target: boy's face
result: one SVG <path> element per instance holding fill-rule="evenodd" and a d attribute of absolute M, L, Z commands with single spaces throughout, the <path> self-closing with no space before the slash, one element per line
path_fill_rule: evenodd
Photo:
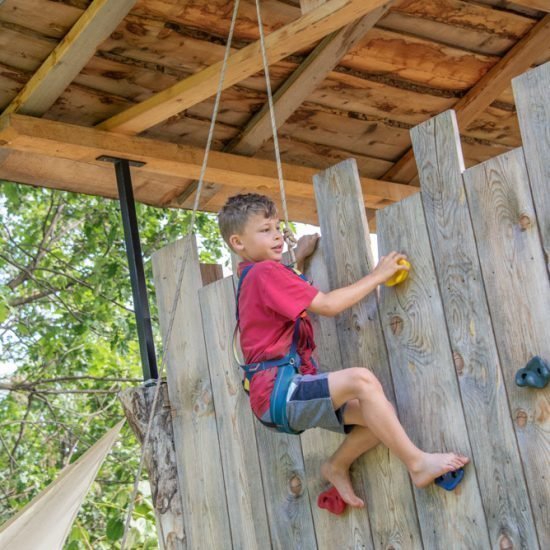
<path fill-rule="evenodd" d="M 274 218 L 266 218 L 262 212 L 251 216 L 248 220 L 241 234 L 232 235 L 229 240 L 232 247 L 237 254 L 245 260 L 256 262 L 267 260 L 281 261 L 282 257 L 284 243 L 282 234 L 280 230 L 280 221 L 278 217 Z"/>

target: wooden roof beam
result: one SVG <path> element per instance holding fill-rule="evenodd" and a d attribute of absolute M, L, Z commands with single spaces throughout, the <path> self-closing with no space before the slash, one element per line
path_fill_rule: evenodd
<path fill-rule="evenodd" d="M 394 1 L 387 2 L 359 20 L 354 22 L 324 38 L 306 59 L 278 89 L 273 96 L 273 101 L 277 128 L 281 127 L 292 114 L 325 79 L 348 51 L 355 46 L 386 12 Z M 269 105 L 265 104 L 263 108 L 251 119 L 237 139 L 230 143 L 225 151 L 251 156 L 272 136 L 272 132 Z"/>
<path fill-rule="evenodd" d="M 8 106 L 3 113 L 7 114 L 17 112 L 41 117 L 49 109 L 95 53 L 98 46 L 111 34 L 132 8 L 137 0 L 94 0 L 66 35 L 50 54 L 19 93 Z"/>
<path fill-rule="evenodd" d="M 327 2 L 329 0 L 300 0 L 300 7 L 302 15 L 303 15 L 309 12 L 323 4 Z"/>
<path fill-rule="evenodd" d="M 198 179 L 200 172 L 204 150 L 195 147 L 103 131 L 54 121 L 14 114 L 0 117 L 0 153 L 3 146 L 8 152 L 31 153 L 43 158 L 61 159 L 93 168 L 105 164 L 95 159 L 103 155 L 144 162 L 145 166 L 139 169 L 153 176 L 169 177 L 179 182 L 187 178 Z M 244 189 L 277 197 L 279 192 L 276 164 L 272 161 L 253 159 L 227 153 L 211 151 L 205 180 L 234 188 L 240 191 Z M 361 182 L 366 204 L 369 208 L 380 208 L 417 192 L 416 188 L 362 177 Z M 312 177 L 319 169 L 285 164 L 283 168 L 286 178 L 287 195 L 302 200 L 307 199 L 313 201 L 314 195 Z M 144 196 L 142 202 L 161 206 L 153 185 L 148 191 L 151 197 Z M 28 166 L 36 175 L 36 185 L 40 185 L 40 166 Z M 66 190 L 79 192 L 78 182 L 75 181 L 74 187 Z M 0 178 L 4 177 L 0 165 Z M 111 196 L 101 192 L 101 196 Z"/>
<path fill-rule="evenodd" d="M 394 1 L 390 0 L 358 21 L 354 22 L 324 38 L 287 80 L 281 85 L 273 95 L 273 101 L 277 128 L 281 127 L 291 115 L 329 74 L 339 62 L 342 57 L 367 33 L 386 12 Z M 267 102 L 250 120 L 246 126 L 238 136 L 224 148 L 224 152 L 231 152 L 248 156 L 253 156 L 272 135 L 269 106 Z M 198 181 L 192 181 L 176 200 L 183 204 L 198 188 Z M 309 0 L 314 3 L 308 6 L 310 11 L 327 0 Z M 208 197 L 201 197 L 200 207 Z M 302 1 L 302 13 L 306 7 Z"/>
<path fill-rule="evenodd" d="M 470 89 L 468 93 L 457 102 L 453 107 L 456 112 L 459 128 L 464 129 L 500 95 L 510 84 L 512 78 L 528 70 L 544 48 L 548 48 L 548 40 L 550 32 L 550 15 L 547 15 L 537 23 L 533 27 L 523 38 Z M 418 174 L 412 147 L 382 176 L 382 180 L 404 183 L 410 183 Z"/>
<path fill-rule="evenodd" d="M 207 99 L 216 93 L 222 62 L 221 61 L 191 76 L 99 124 L 98 128 L 128 134 L 137 134 Z M 388 0 L 329 0 L 329 1 L 265 37 L 268 62 L 272 64 L 317 41 L 334 31 L 386 4 Z M 232 54 L 228 59 L 223 86 L 225 89 L 262 70 L 263 66 L 259 40 Z"/>
<path fill-rule="evenodd" d="M 550 2 L 547 0 L 511 0 L 512 3 L 532 9 L 550 13 Z"/>

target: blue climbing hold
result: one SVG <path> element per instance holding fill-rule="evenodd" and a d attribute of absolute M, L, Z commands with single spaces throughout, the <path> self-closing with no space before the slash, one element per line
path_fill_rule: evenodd
<path fill-rule="evenodd" d="M 448 472 L 436 478 L 434 482 L 435 484 L 448 491 L 452 491 L 460 484 L 463 479 L 464 475 L 464 468 L 460 468 L 454 471 Z"/>
<path fill-rule="evenodd" d="M 550 380 L 550 365 L 539 356 L 533 356 L 528 362 L 524 368 L 517 371 L 515 378 L 516 384 L 521 387 L 527 386 L 529 387 L 541 389 L 547 385 Z"/>

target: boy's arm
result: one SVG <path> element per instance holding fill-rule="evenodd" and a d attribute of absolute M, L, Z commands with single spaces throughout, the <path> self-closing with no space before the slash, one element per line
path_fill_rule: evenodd
<path fill-rule="evenodd" d="M 301 237 L 298 241 L 295 249 L 294 250 L 296 261 L 296 267 L 299 271 L 303 272 L 305 259 L 310 256 L 314 252 L 318 242 L 319 238 L 320 238 L 318 234 L 312 234 Z"/>
<path fill-rule="evenodd" d="M 354 305 L 375 289 L 378 285 L 382 284 L 390 278 L 399 270 L 408 270 L 407 266 L 397 264 L 402 259 L 406 259 L 405 255 L 396 252 L 392 252 L 386 256 L 381 258 L 375 269 L 368 275 L 364 277 L 355 283 L 326 293 L 320 292 L 315 296 L 307 310 L 321 315 L 328 316 L 334 316 Z"/>

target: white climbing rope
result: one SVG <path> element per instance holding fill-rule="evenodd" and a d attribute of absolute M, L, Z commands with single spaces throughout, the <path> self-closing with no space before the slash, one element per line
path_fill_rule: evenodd
<path fill-rule="evenodd" d="M 121 550 L 125 549 L 136 497 L 143 468 L 146 447 L 149 443 L 154 411 L 157 405 L 166 359 L 167 351 L 171 338 L 179 296 L 180 296 L 187 259 L 188 248 L 183 254 L 181 265 L 178 271 L 177 285 L 170 315 L 159 372 L 159 377 L 155 381 L 155 391 L 145 435 L 143 439 L 139 465 L 135 478 L 132 495 L 127 513 L 121 545 Z M 285 239 L 287 243 L 292 263 L 295 263 L 294 247 L 296 240 L 289 223 L 283 175 L 272 94 L 262 21 L 260 10 L 259 0 L 256 0 L 256 6 L 260 37 L 260 41 L 267 92 L 277 169 L 283 213 L 285 222 Z M 215 125 L 218 113 L 227 63 L 229 57 L 240 0 L 235 0 L 234 8 L 227 43 L 220 73 L 220 77 L 202 165 L 187 236 L 191 235 L 194 228 L 210 151 L 214 133 Z"/>
<path fill-rule="evenodd" d="M 167 329 L 158 377 L 155 382 L 155 391 L 142 447 L 138 469 L 135 478 L 133 490 L 125 522 L 123 536 L 121 544 L 121 550 L 125 549 L 132 515 L 142 473 L 146 447 L 149 443 L 152 423 L 159 396 L 168 348 L 171 338 L 178 301 L 181 291 L 188 253 L 186 248 L 182 257 L 182 261 L 178 273 L 177 284 Z M 191 235 L 195 226 L 196 214 L 198 208 L 210 150 L 213 138 L 214 130 L 219 108 L 226 68 L 231 46 L 240 0 L 235 0 L 235 4 L 232 17 L 228 38 L 226 45 L 214 107 L 206 145 L 190 223 L 188 228 L 187 237 Z"/>
<path fill-rule="evenodd" d="M 289 223 L 281 159 L 277 132 L 277 128 L 272 93 L 265 42 L 260 6 L 260 0 L 256 0 L 256 8 L 260 37 L 260 42 L 267 93 L 274 147 L 282 206 L 285 223 L 285 231 L 284 233 L 292 263 L 296 262 L 293 248 L 296 244 L 296 240 Z"/>

